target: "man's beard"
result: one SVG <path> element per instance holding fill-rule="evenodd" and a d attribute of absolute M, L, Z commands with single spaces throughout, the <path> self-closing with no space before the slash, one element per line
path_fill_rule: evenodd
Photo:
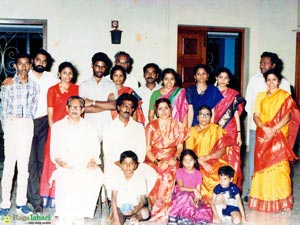
<path fill-rule="evenodd" d="M 32 69 L 37 72 L 39 73 L 43 73 L 45 71 L 45 67 L 41 65 L 36 66 L 33 62 L 32 67 Z"/>

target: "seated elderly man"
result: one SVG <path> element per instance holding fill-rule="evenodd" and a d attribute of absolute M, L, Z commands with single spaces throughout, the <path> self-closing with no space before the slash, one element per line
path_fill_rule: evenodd
<path fill-rule="evenodd" d="M 57 168 L 53 174 L 52 179 L 56 181 L 56 214 L 59 218 L 59 223 L 65 225 L 74 223 L 79 224 L 84 224 L 84 217 L 93 217 L 97 199 L 103 179 L 103 175 L 98 165 L 100 162 L 98 157 L 100 153 L 99 141 L 96 130 L 93 126 L 82 118 L 80 116 L 84 111 L 85 102 L 80 96 L 71 96 L 67 102 L 67 106 L 68 115 L 63 119 L 55 123 L 51 130 L 51 141 L 50 148 L 52 161 L 55 163 Z"/>

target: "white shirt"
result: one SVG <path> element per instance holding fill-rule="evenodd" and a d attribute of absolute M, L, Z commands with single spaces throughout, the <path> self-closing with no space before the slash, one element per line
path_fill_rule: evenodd
<path fill-rule="evenodd" d="M 143 125 L 135 121 L 130 117 L 128 124 L 124 127 L 124 123 L 120 121 L 119 117 L 117 117 L 108 125 L 104 128 L 103 137 L 103 148 L 105 161 L 116 162 L 114 161 L 119 161 L 121 153 L 127 150 L 131 150 L 137 154 L 139 162 L 143 162 L 145 158 L 146 154 L 146 148 L 145 131 Z"/>
<path fill-rule="evenodd" d="M 117 99 L 118 95 L 118 91 L 116 85 L 111 81 L 107 79 L 103 78 L 101 79 L 99 83 L 98 84 L 96 80 L 93 76 L 91 78 L 81 83 L 79 87 L 79 95 L 82 97 L 88 98 L 92 100 L 103 101 L 107 101 L 108 99 L 108 94 L 113 93 Z M 106 110 L 106 111 L 95 113 L 85 113 L 85 119 L 93 124 L 96 128 L 99 137 L 101 138 L 102 136 L 104 126 L 108 124 L 112 121 L 111 111 L 110 110 Z"/>
<path fill-rule="evenodd" d="M 29 77 L 39 85 L 40 89 L 40 94 L 39 94 L 37 110 L 35 116 L 35 118 L 37 118 L 45 116 L 48 114 L 47 111 L 47 97 L 48 89 L 53 86 L 57 84 L 59 81 L 58 77 L 47 71 L 43 72 L 42 76 L 38 78 L 38 76 L 37 78 L 31 69 L 29 72 Z"/>
<path fill-rule="evenodd" d="M 125 88 L 126 87 L 129 87 L 136 91 L 139 87 L 139 83 L 137 79 L 134 76 L 127 73 L 126 75 L 126 79 L 124 83 Z"/>
<path fill-rule="evenodd" d="M 257 95 L 259 93 L 267 90 L 267 87 L 264 76 L 261 74 L 257 74 L 253 76 L 252 76 L 249 81 L 246 89 L 246 93 L 245 98 L 247 102 L 246 103 L 245 110 L 247 111 L 248 123 L 248 129 L 252 130 L 256 130 L 256 125 L 253 120 L 254 107 Z M 284 90 L 290 93 L 291 93 L 290 82 L 284 78 L 281 81 L 281 82 L 279 87 Z"/>
<path fill-rule="evenodd" d="M 156 86 L 151 90 L 145 85 L 144 85 L 137 89 L 137 92 L 140 97 L 141 97 L 143 102 L 142 107 L 143 113 L 145 117 L 145 126 L 147 125 L 149 121 L 148 120 L 149 107 L 150 101 L 151 96 L 154 91 L 160 89 L 162 87 L 161 85 L 156 83 Z"/>

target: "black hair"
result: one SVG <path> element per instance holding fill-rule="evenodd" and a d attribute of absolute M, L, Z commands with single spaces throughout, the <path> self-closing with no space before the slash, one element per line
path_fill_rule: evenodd
<path fill-rule="evenodd" d="M 181 153 L 180 157 L 179 166 L 181 168 L 183 168 L 183 160 L 186 155 L 190 155 L 194 160 L 195 161 L 194 166 L 195 169 L 200 170 L 198 160 L 198 158 L 193 150 L 189 149 L 184 149 Z"/>
<path fill-rule="evenodd" d="M 113 80 L 113 75 L 115 72 L 115 71 L 119 70 L 123 73 L 124 77 L 124 83 L 127 77 L 125 69 L 121 66 L 120 65 L 116 65 L 113 67 L 112 68 L 110 72 L 110 79 Z"/>
<path fill-rule="evenodd" d="M 155 109 L 157 109 L 158 105 L 161 103 L 167 103 L 170 108 L 172 108 L 170 100 L 167 98 L 160 98 L 156 100 L 155 103 Z"/>
<path fill-rule="evenodd" d="M 158 76 L 157 75 L 157 79 L 156 82 L 159 83 L 160 83 L 161 79 L 161 76 L 162 72 L 158 65 L 154 63 L 150 63 L 146 64 L 143 68 L 143 73 L 145 74 L 147 69 L 150 68 L 154 68 L 155 71 Z"/>
<path fill-rule="evenodd" d="M 211 108 L 205 105 L 201 106 L 200 106 L 197 111 L 197 116 L 202 109 L 206 109 L 210 112 L 210 116 L 212 116 L 212 112 Z"/>
<path fill-rule="evenodd" d="M 16 65 L 18 61 L 20 58 L 27 58 L 27 60 L 28 58 L 30 65 L 32 61 L 30 55 L 29 54 L 24 52 L 19 52 L 21 53 L 17 53 L 14 61 Z"/>
<path fill-rule="evenodd" d="M 127 72 L 129 75 L 132 69 L 132 66 L 134 62 L 133 58 L 129 55 L 130 54 L 124 51 L 120 51 L 118 52 L 114 55 L 115 61 L 116 62 L 118 57 L 121 55 L 124 55 L 126 57 L 129 64 L 129 66 L 126 72 Z"/>
<path fill-rule="evenodd" d="M 32 56 L 33 61 L 39 53 L 40 54 L 46 56 L 46 59 L 47 63 L 45 69 L 45 71 L 50 71 L 52 66 L 55 61 L 50 54 L 50 52 L 49 54 L 46 50 L 42 49 L 39 49 L 33 53 Z"/>
<path fill-rule="evenodd" d="M 182 87 L 181 86 L 182 83 L 178 73 L 173 69 L 171 68 L 167 68 L 163 70 L 162 73 L 161 80 L 163 81 L 166 74 L 170 73 L 174 76 L 175 80 L 175 84 L 174 86 Z M 162 85 L 164 86 L 163 82 Z"/>
<path fill-rule="evenodd" d="M 125 158 L 131 158 L 136 164 L 137 166 L 138 164 L 138 157 L 133 151 L 129 150 L 122 152 L 120 156 L 120 160 L 119 160 L 121 164 L 123 162 Z"/>
<path fill-rule="evenodd" d="M 68 98 L 67 102 L 67 106 L 70 106 L 71 101 L 75 99 L 79 100 L 81 103 L 81 108 L 84 108 L 85 106 L 85 101 L 82 97 L 78 96 L 72 96 Z"/>
<path fill-rule="evenodd" d="M 193 70 L 193 74 L 196 75 L 199 68 L 200 70 L 201 68 L 205 70 L 208 75 L 211 74 L 211 70 L 210 67 L 204 64 L 199 64 L 195 66 Z"/>
<path fill-rule="evenodd" d="M 68 68 L 70 68 L 72 70 L 73 76 L 72 80 L 71 81 L 72 83 L 76 83 L 76 82 L 78 75 L 78 71 L 74 66 L 72 63 L 66 61 L 64 62 L 63 62 L 59 65 L 58 70 L 59 73 L 61 73 L 63 69 Z"/>
<path fill-rule="evenodd" d="M 264 52 L 261 54 L 261 58 L 267 57 L 270 58 L 271 62 L 271 63 L 276 65 L 274 69 L 275 69 L 280 73 L 282 72 L 283 68 L 283 61 L 279 58 L 277 54 L 272 52 Z"/>
<path fill-rule="evenodd" d="M 92 58 L 92 63 L 93 65 L 98 61 L 104 62 L 106 66 L 106 70 L 105 71 L 104 76 L 108 75 L 110 70 L 112 66 L 112 62 L 106 54 L 102 52 L 98 52 L 94 54 Z"/>
<path fill-rule="evenodd" d="M 230 176 L 228 177 L 233 178 L 235 173 L 234 169 L 230 166 L 223 166 L 218 169 L 218 173 L 219 177 L 221 175 Z"/>
<path fill-rule="evenodd" d="M 265 79 L 266 82 L 267 80 L 267 76 L 271 74 L 275 75 L 278 79 L 280 83 L 283 77 L 279 71 L 275 69 L 271 69 L 267 71 L 263 74 L 263 75 Z"/>
<path fill-rule="evenodd" d="M 229 71 L 231 70 L 225 67 L 221 67 L 217 69 L 214 74 L 216 78 L 217 77 L 221 74 L 219 73 L 227 73 L 230 80 L 233 78 L 233 75 L 231 71 Z"/>
<path fill-rule="evenodd" d="M 138 101 L 136 97 L 133 95 L 128 93 L 124 93 L 120 95 L 116 101 L 116 104 L 117 106 L 121 106 L 124 100 L 127 100 L 133 102 L 133 111 L 135 111 L 138 105 Z"/>

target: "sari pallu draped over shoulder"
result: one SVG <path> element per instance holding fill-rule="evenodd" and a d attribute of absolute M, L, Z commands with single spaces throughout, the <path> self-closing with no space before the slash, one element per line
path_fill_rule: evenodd
<path fill-rule="evenodd" d="M 186 93 L 185 89 L 179 87 L 175 87 L 171 90 L 166 94 L 165 94 L 158 98 L 167 98 L 170 100 L 172 108 L 172 118 L 173 118 L 181 122 L 183 122 L 184 119 L 188 111 L 188 103 L 186 99 Z"/>
<path fill-rule="evenodd" d="M 267 168 L 281 161 L 286 160 L 292 161 L 297 158 L 288 142 L 286 129 L 282 129 L 277 131 L 271 139 L 267 141 L 264 141 L 264 133 L 261 128 L 257 127 L 256 133 L 255 156 L 255 165 L 254 172 L 259 171 Z M 277 112 L 272 120 L 264 123 L 267 126 L 272 127 L 278 123 L 282 118 L 292 111 L 293 108 L 295 108 L 295 103 L 291 96 L 288 96 L 284 101 L 282 105 Z"/>
<path fill-rule="evenodd" d="M 212 171 L 208 172 L 200 165 L 200 170 L 203 176 L 203 182 L 201 186 L 201 194 L 205 202 L 210 203 L 214 188 L 219 182 L 218 169 L 222 166 L 230 165 L 234 168 L 238 164 L 239 154 L 240 153 L 230 147 L 236 142 L 232 137 L 227 134 L 219 125 L 212 123 L 205 128 L 199 131 L 197 131 L 196 127 L 192 127 L 190 131 L 190 135 L 186 142 L 186 148 L 192 149 L 196 153 L 197 157 L 199 157 L 207 155 L 212 154 L 220 150 L 225 148 L 225 153 L 222 157 L 208 160 L 209 161 L 205 161 L 212 166 Z M 236 184 L 237 177 L 235 173 L 234 182 Z"/>

